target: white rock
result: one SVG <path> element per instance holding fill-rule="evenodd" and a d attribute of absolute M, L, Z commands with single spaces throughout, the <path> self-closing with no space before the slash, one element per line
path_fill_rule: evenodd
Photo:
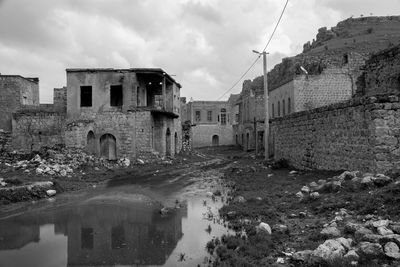
<path fill-rule="evenodd" d="M 391 258 L 398 259 L 400 259 L 400 250 L 397 244 L 393 242 L 387 242 L 384 247 L 385 255 L 386 255 Z"/>
<path fill-rule="evenodd" d="M 280 264 L 284 264 L 285 262 L 284 258 L 280 257 L 278 257 L 276 263 Z"/>
<path fill-rule="evenodd" d="M 299 192 L 296 193 L 296 197 L 301 199 L 304 198 L 304 194 L 303 193 L 299 191 Z"/>
<path fill-rule="evenodd" d="M 375 221 L 372 223 L 373 227 L 377 228 L 382 227 L 387 227 L 389 225 L 390 221 L 388 220 L 377 220 L 379 221 Z"/>
<path fill-rule="evenodd" d="M 307 262 L 310 258 L 311 254 L 312 256 L 313 251 L 311 250 L 303 250 L 305 251 L 300 251 L 296 252 L 293 254 L 292 259 L 296 261 L 300 261 Z"/>
<path fill-rule="evenodd" d="M 393 234 L 393 231 L 384 226 L 379 227 L 377 228 L 377 232 L 381 235 L 386 236 L 384 235 L 389 235 Z"/>
<path fill-rule="evenodd" d="M 307 195 L 308 194 L 310 193 L 310 188 L 307 186 L 303 186 L 301 189 L 301 191 L 302 193 Z"/>
<path fill-rule="evenodd" d="M 38 167 L 37 169 L 36 167 L 36 174 L 43 174 L 44 170 Z"/>
<path fill-rule="evenodd" d="M 55 195 L 56 195 L 56 190 L 55 190 L 50 189 L 46 191 L 47 196 L 51 197 Z"/>
<path fill-rule="evenodd" d="M 290 174 L 297 174 L 298 172 L 294 170 L 293 170 L 288 173 Z"/>
<path fill-rule="evenodd" d="M 355 250 L 349 250 L 347 254 L 344 255 L 344 258 L 349 260 L 353 260 L 352 261 L 354 260 L 357 261 L 359 258 L 359 256 Z"/>
<path fill-rule="evenodd" d="M 376 243 L 365 242 L 361 242 L 359 247 L 360 251 L 366 255 L 371 256 L 379 256 L 382 254 L 383 254 L 382 246 L 380 244 Z"/>
<path fill-rule="evenodd" d="M 352 246 L 353 240 L 351 238 L 347 238 L 347 239 L 343 237 L 339 237 L 341 238 L 337 238 L 336 241 L 340 242 L 342 245 L 342 246 L 346 248 L 346 250 L 350 250 L 351 246 Z"/>
<path fill-rule="evenodd" d="M 339 237 L 341 234 L 338 228 L 333 226 L 329 226 L 327 227 L 323 229 L 322 228 L 321 234 L 324 235 L 328 236 L 329 237 Z"/>
<path fill-rule="evenodd" d="M 313 192 L 310 194 L 310 198 L 315 200 L 320 198 L 320 194 L 317 192 Z"/>
<path fill-rule="evenodd" d="M 256 227 L 256 231 L 257 233 L 261 232 L 265 232 L 269 234 L 270 235 L 272 233 L 271 228 L 269 225 L 269 224 L 262 222 L 257 226 Z"/>
<path fill-rule="evenodd" d="M 144 164 L 146 163 L 141 159 L 137 159 L 137 161 L 138 163 L 143 165 Z"/>
<path fill-rule="evenodd" d="M 344 256 L 346 250 L 345 249 L 341 244 L 341 243 L 336 240 L 328 239 L 330 240 L 326 240 L 323 244 L 319 245 L 317 249 L 315 250 L 314 251 L 312 255 L 315 257 L 326 260 L 332 260 L 336 258 L 339 258 Z"/>

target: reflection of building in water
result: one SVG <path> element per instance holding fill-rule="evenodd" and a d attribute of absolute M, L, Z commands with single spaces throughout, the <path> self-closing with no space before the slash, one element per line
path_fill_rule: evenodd
<path fill-rule="evenodd" d="M 158 209 L 142 204 L 129 203 L 123 206 L 117 205 L 91 205 L 83 206 L 71 213 L 68 218 L 68 266 L 87 265 L 144 264 L 150 264 L 155 265 L 164 264 L 166 260 L 176 246 L 177 242 L 182 236 L 182 216 L 180 210 L 165 217 L 161 217 Z"/>
<path fill-rule="evenodd" d="M 32 221 L 26 223 L 23 221 L 17 221 L 15 219 L 6 221 L 0 223 L 0 250 L 6 250 L 19 249 L 32 242 L 37 242 L 41 239 L 39 237 L 40 235 L 40 228 L 38 224 Z"/>

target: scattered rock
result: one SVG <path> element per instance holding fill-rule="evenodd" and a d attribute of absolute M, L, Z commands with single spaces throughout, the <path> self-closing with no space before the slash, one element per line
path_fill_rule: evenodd
<path fill-rule="evenodd" d="M 271 235 L 272 231 L 271 232 L 271 227 L 266 223 L 262 222 L 257 226 L 256 227 L 256 231 L 257 233 L 262 232 L 264 232 L 270 235 Z"/>
<path fill-rule="evenodd" d="M 389 177 L 382 174 L 378 174 L 374 176 L 373 176 L 372 180 L 375 185 L 378 186 L 384 186 L 392 182 L 392 179 Z"/>
<path fill-rule="evenodd" d="M 242 203 L 246 202 L 245 198 L 242 196 L 238 196 L 234 198 L 234 202 Z"/>
<path fill-rule="evenodd" d="M 359 229 L 363 227 L 359 224 L 353 223 L 351 222 L 347 222 L 345 225 L 345 232 L 353 234 L 354 233 Z"/>
<path fill-rule="evenodd" d="M 337 237 L 341 236 L 340 230 L 337 227 L 333 226 L 329 226 L 327 227 L 323 229 L 322 228 L 321 234 L 326 236 L 329 237 Z"/>
<path fill-rule="evenodd" d="M 385 227 L 389 226 L 390 221 L 388 220 L 377 220 L 379 221 L 375 221 L 372 223 L 373 227 L 377 228 L 381 227 Z"/>
<path fill-rule="evenodd" d="M 391 223 L 390 228 L 394 233 L 399 234 L 400 234 L 400 224 L 392 224 Z"/>
<path fill-rule="evenodd" d="M 368 256 L 372 256 L 377 257 L 383 254 L 382 246 L 380 244 L 376 243 L 365 242 L 361 242 L 359 245 L 359 250 L 364 254 Z"/>
<path fill-rule="evenodd" d="M 310 194 L 310 198 L 314 200 L 316 200 L 320 198 L 320 194 L 317 192 L 313 192 Z"/>
<path fill-rule="evenodd" d="M 288 173 L 292 175 L 294 174 L 297 174 L 298 172 L 294 170 L 293 170 Z"/>
<path fill-rule="evenodd" d="M 304 194 L 300 191 L 296 193 L 296 197 L 300 199 L 300 200 L 304 198 Z"/>
<path fill-rule="evenodd" d="M 364 227 L 360 227 L 360 228 L 356 230 L 354 235 L 357 241 L 358 240 L 363 240 L 364 236 L 367 235 L 373 235 L 373 232 L 370 230 Z"/>
<path fill-rule="evenodd" d="M 276 263 L 280 264 L 284 264 L 285 262 L 284 258 L 280 257 L 278 257 Z"/>
<path fill-rule="evenodd" d="M 301 188 L 301 192 L 304 194 L 308 195 L 310 192 L 310 188 L 308 186 L 304 186 Z"/>
<path fill-rule="evenodd" d="M 273 226 L 274 231 L 284 234 L 287 234 L 289 232 L 288 227 L 288 226 L 282 224 L 278 224 Z"/>
<path fill-rule="evenodd" d="M 379 227 L 377 228 L 377 232 L 381 235 L 386 236 L 384 235 L 389 235 L 393 234 L 393 231 L 384 226 Z"/>
<path fill-rule="evenodd" d="M 362 178 L 360 182 L 362 186 L 367 187 L 371 186 L 372 184 L 373 186 L 373 178 L 375 177 L 371 176 L 366 176 Z"/>
<path fill-rule="evenodd" d="M 351 238 L 347 238 L 347 239 L 343 237 L 339 237 L 341 238 L 337 238 L 336 240 L 341 243 L 344 248 L 346 248 L 346 250 L 350 250 L 352 246 L 353 240 Z"/>
<path fill-rule="evenodd" d="M 56 190 L 54 190 L 50 189 L 46 191 L 47 196 L 51 197 L 56 195 Z"/>
<path fill-rule="evenodd" d="M 146 163 L 141 159 L 137 159 L 137 161 L 136 159 L 137 163 L 142 165 Z"/>
<path fill-rule="evenodd" d="M 293 253 L 292 258 L 293 260 L 297 261 L 308 262 L 313 252 L 312 250 L 303 250 L 305 251 L 300 251 Z"/>
<path fill-rule="evenodd" d="M 312 255 L 317 258 L 325 260 L 333 260 L 337 258 L 343 257 L 346 251 L 345 249 L 339 241 L 331 239 L 327 239 L 323 244 L 319 245 L 317 249 L 313 251 Z"/>
<path fill-rule="evenodd" d="M 397 244 L 393 242 L 387 242 L 384 247 L 385 255 L 391 258 L 398 259 L 400 259 L 400 250 Z"/>
<path fill-rule="evenodd" d="M 344 255 L 344 258 L 349 260 L 352 261 L 357 261 L 359 258 L 359 256 L 355 250 L 350 250 L 347 252 L 348 253 Z"/>

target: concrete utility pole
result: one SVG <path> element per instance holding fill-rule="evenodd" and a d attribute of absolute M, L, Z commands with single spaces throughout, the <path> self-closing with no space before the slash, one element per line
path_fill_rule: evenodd
<path fill-rule="evenodd" d="M 268 53 L 264 51 L 261 53 L 255 50 L 253 50 L 253 52 L 260 55 L 262 54 L 263 58 L 263 71 L 264 91 L 264 95 L 265 121 L 264 126 L 265 124 L 264 137 L 264 149 L 265 147 L 264 156 L 265 160 L 268 160 L 269 156 L 269 143 L 268 145 L 269 137 L 269 114 L 268 105 L 269 101 L 268 96 L 268 90 L 267 69 L 267 55 Z"/>

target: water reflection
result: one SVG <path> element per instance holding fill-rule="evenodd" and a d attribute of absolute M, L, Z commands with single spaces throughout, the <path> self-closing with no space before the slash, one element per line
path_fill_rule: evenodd
<path fill-rule="evenodd" d="M 29 261 L 34 250 L 27 248 L 33 245 L 40 246 L 43 239 L 49 238 L 48 234 L 63 236 L 63 240 L 59 238 L 52 242 L 67 242 L 67 251 L 57 251 L 60 253 L 67 253 L 67 262 L 62 263 L 63 266 L 84 266 L 131 265 L 135 264 L 146 265 L 163 265 L 182 237 L 182 219 L 187 213 L 186 207 L 174 210 L 165 216 L 161 216 L 159 205 L 155 203 L 126 201 L 130 198 L 125 196 L 122 200 L 112 201 L 108 198 L 104 199 L 98 197 L 94 200 L 87 201 L 83 204 L 61 209 L 31 213 L 0 221 L 0 266 L 46 266 L 46 257 L 52 256 L 46 251 L 39 250 L 42 255 L 43 262 L 34 262 Z M 54 233 L 41 231 L 41 227 L 47 224 L 54 224 Z M 65 250 L 65 247 L 53 244 L 53 248 L 57 247 L 61 250 Z"/>

